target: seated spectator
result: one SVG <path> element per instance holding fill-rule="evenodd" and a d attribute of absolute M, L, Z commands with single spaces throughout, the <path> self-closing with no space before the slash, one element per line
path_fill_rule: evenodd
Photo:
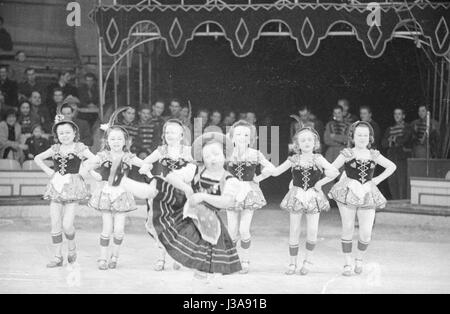
<path fill-rule="evenodd" d="M 180 112 L 180 120 L 181 120 L 185 127 L 185 134 L 189 133 L 189 138 L 185 138 L 185 145 L 191 145 L 191 139 L 193 132 L 193 126 L 191 120 L 191 113 L 189 107 L 185 106 L 183 106 Z"/>
<path fill-rule="evenodd" d="M 246 120 L 247 118 L 247 112 L 240 112 L 239 115 L 239 120 Z"/>
<path fill-rule="evenodd" d="M 236 113 L 233 111 L 227 111 L 225 114 L 225 116 L 223 122 L 223 129 L 224 133 L 226 133 L 228 132 L 227 127 L 231 127 L 236 121 Z"/>
<path fill-rule="evenodd" d="M 155 136 L 161 135 L 161 131 L 158 131 L 161 127 L 159 118 L 154 119 L 155 124 L 150 123 L 152 118 L 150 108 L 146 107 L 142 107 L 139 112 L 139 120 L 137 125 L 138 133 L 134 147 L 136 152 L 139 158 L 144 158 L 153 152 L 160 142 L 158 139 L 155 139 Z"/>
<path fill-rule="evenodd" d="M 51 93 L 52 97 L 51 99 L 46 105 L 47 108 L 51 117 L 55 117 L 56 115 L 57 108 L 61 107 L 63 103 L 64 99 L 64 94 L 62 89 L 58 87 L 55 87 L 52 91 Z"/>
<path fill-rule="evenodd" d="M 78 93 L 77 88 L 70 84 L 70 82 L 72 79 L 72 73 L 69 71 L 64 71 L 66 72 L 62 72 L 58 73 L 58 81 L 55 83 L 50 84 L 47 89 L 47 103 L 51 103 L 53 95 L 53 91 L 57 88 L 61 89 L 63 94 L 63 98 L 68 96 L 71 95 L 75 97 L 78 97 Z"/>
<path fill-rule="evenodd" d="M 39 91 L 32 91 L 31 96 L 29 99 L 29 101 L 31 105 L 31 111 L 33 115 L 37 117 L 44 133 L 49 134 L 51 133 L 51 128 L 54 121 L 54 116 L 51 116 L 51 115 L 47 107 L 42 105 L 42 100 L 41 95 Z"/>
<path fill-rule="evenodd" d="M 348 123 L 349 125 L 357 121 L 358 119 L 358 117 L 350 112 L 350 103 L 347 99 L 343 98 L 338 100 L 337 104 L 343 108 L 343 116 L 344 122 Z"/>
<path fill-rule="evenodd" d="M 21 129 L 22 135 L 27 135 L 31 136 L 33 126 L 40 123 L 39 118 L 39 117 L 32 112 L 30 103 L 26 100 L 22 101 L 19 106 L 18 121 L 18 123 L 21 125 Z"/>
<path fill-rule="evenodd" d="M 343 149 L 347 146 L 348 138 L 348 132 L 349 124 L 343 120 L 343 110 L 341 106 L 335 106 L 333 109 L 333 119 L 326 124 L 324 135 L 324 143 L 328 146 L 325 155 L 326 160 L 331 163 L 337 158 L 341 151 Z"/>
<path fill-rule="evenodd" d="M 246 121 L 255 126 L 257 126 L 257 120 L 256 113 L 252 111 L 248 111 L 250 112 L 247 112 L 246 117 Z"/>
<path fill-rule="evenodd" d="M 133 151 L 134 145 L 135 144 L 138 133 L 137 123 L 135 122 L 136 116 L 136 111 L 134 108 L 130 107 L 129 109 L 123 112 L 121 117 L 119 117 L 119 125 L 126 129 L 129 135 L 131 141 L 133 154 L 136 151 Z"/>
<path fill-rule="evenodd" d="M 26 56 L 25 52 L 21 51 L 18 51 L 15 56 L 13 65 L 12 63 L 11 66 L 11 79 L 16 80 L 14 81 L 20 82 L 24 80 L 24 75 L 26 70 L 29 66 L 26 61 Z"/>
<path fill-rule="evenodd" d="M 31 93 L 34 91 L 37 91 L 42 95 L 45 89 L 44 85 L 36 80 L 36 74 L 35 69 L 31 68 L 27 68 L 24 72 L 25 76 L 25 80 L 19 83 L 18 85 L 18 89 L 19 97 L 23 96 L 27 99 L 31 97 Z"/>
<path fill-rule="evenodd" d="M 85 82 L 78 88 L 78 92 L 80 101 L 80 107 L 98 107 L 99 103 L 99 95 L 96 77 L 93 73 L 88 73 L 84 76 Z"/>
<path fill-rule="evenodd" d="M 216 110 L 215 110 L 211 112 L 209 123 L 205 130 L 205 132 L 212 132 L 210 131 L 222 133 L 223 129 L 222 120 L 222 115 L 220 111 Z M 207 130 L 208 128 L 208 131 L 206 131 Z"/>
<path fill-rule="evenodd" d="M 38 124 L 33 126 L 32 131 L 32 136 L 27 139 L 25 144 L 26 144 L 28 148 L 24 151 L 26 160 L 33 160 L 35 156 L 47 150 L 50 146 L 49 140 L 43 137 L 43 132 L 42 127 Z"/>
<path fill-rule="evenodd" d="M 217 110 L 213 110 L 215 111 L 212 111 L 208 125 L 205 128 L 203 132 L 205 133 L 210 132 L 224 133 L 223 132 L 223 128 L 221 123 L 222 117 L 221 113 Z"/>
<path fill-rule="evenodd" d="M 21 132 L 21 128 L 17 120 L 17 115 L 15 109 L 8 109 L 5 114 L 4 120 L 0 122 L 0 158 L 5 159 L 13 159 L 18 161 L 22 163 L 24 159 L 23 149 L 25 151 L 28 147 L 24 144 L 20 144 Z"/>
<path fill-rule="evenodd" d="M 3 114 L 6 109 L 5 98 L 2 91 L 0 89 L 0 115 L 4 115 Z"/>
<path fill-rule="evenodd" d="M 197 111 L 197 115 L 194 119 L 194 138 L 196 138 L 202 134 L 207 125 L 209 116 L 209 111 L 206 109 L 202 108 Z"/>
<path fill-rule="evenodd" d="M 87 146 L 90 147 L 93 145 L 93 139 L 92 134 L 87 121 L 80 119 L 76 118 L 77 104 L 78 106 L 79 100 L 75 97 L 70 96 L 65 99 L 61 108 L 61 114 L 64 115 L 65 119 L 72 121 L 77 125 L 80 133 L 80 141 Z"/>
<path fill-rule="evenodd" d="M 0 49 L 6 51 L 12 51 L 13 49 L 13 45 L 11 37 L 7 30 L 4 27 L 4 21 L 3 17 L 0 16 Z"/>
<path fill-rule="evenodd" d="M 374 142 L 371 146 L 371 148 L 375 149 L 379 149 L 381 140 L 381 130 L 377 122 L 375 122 L 372 118 L 372 112 L 370 107 L 365 105 L 360 107 L 360 116 L 361 120 L 369 123 L 372 127 L 374 131 Z"/>
<path fill-rule="evenodd" d="M 413 146 L 413 158 L 427 158 L 428 153 L 430 158 L 437 158 L 437 154 L 439 149 L 438 145 L 439 141 L 439 124 L 435 119 L 430 118 L 429 140 L 427 144 L 427 115 L 429 111 L 427 105 L 418 105 L 418 119 L 412 121 L 411 126 L 413 132 L 412 136 Z"/>
<path fill-rule="evenodd" d="M 16 81 L 10 80 L 8 76 L 9 74 L 9 70 L 7 66 L 5 65 L 0 65 L 0 89 L 2 92 L 5 99 L 5 101 L 6 105 L 10 107 L 17 108 L 18 96 L 17 88 L 17 84 Z"/>
<path fill-rule="evenodd" d="M 318 133 L 321 139 L 323 139 L 324 128 L 323 123 L 314 116 L 311 112 L 308 106 L 304 105 L 301 105 L 298 111 L 298 118 L 301 122 L 293 121 L 291 123 L 290 132 L 291 138 L 293 137 L 296 132 L 300 129 L 304 127 L 311 127 L 315 129 Z"/>
<path fill-rule="evenodd" d="M 165 118 L 166 122 L 169 119 L 180 119 L 180 114 L 182 107 L 180 99 L 174 98 L 170 101 L 169 109 L 170 111 L 170 115 L 166 117 Z"/>

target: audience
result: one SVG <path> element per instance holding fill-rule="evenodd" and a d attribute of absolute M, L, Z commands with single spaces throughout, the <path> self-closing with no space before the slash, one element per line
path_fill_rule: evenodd
<path fill-rule="evenodd" d="M 21 128 L 19 123 L 17 123 L 17 112 L 13 109 L 8 109 L 5 114 L 3 121 L 0 122 L 0 157 L 3 159 L 13 159 L 18 161 L 22 163 L 24 159 L 23 149 L 25 151 L 28 147 L 24 144 L 20 144 L 21 134 Z"/>
<path fill-rule="evenodd" d="M 327 149 L 325 155 L 326 160 L 332 163 L 337 157 L 340 153 L 342 149 L 346 147 L 348 139 L 347 135 L 349 124 L 343 120 L 343 110 L 341 106 L 335 106 L 333 109 L 333 120 L 327 123 L 324 134 L 324 142 L 327 146 Z"/>
<path fill-rule="evenodd" d="M 123 112 L 121 117 L 119 117 L 119 125 L 120 125 L 125 129 L 126 129 L 129 135 L 131 144 L 132 144 L 132 153 L 136 153 L 134 150 L 136 139 L 138 135 L 138 131 L 137 124 L 135 121 L 136 117 L 136 111 L 135 109 L 130 107 L 129 109 Z"/>
<path fill-rule="evenodd" d="M 222 133 L 223 131 L 223 127 L 221 122 L 222 120 L 222 116 L 219 110 L 213 110 L 209 118 L 211 118 L 210 119 L 208 124 L 204 130 L 204 132 L 215 132 Z"/>
<path fill-rule="evenodd" d="M 43 130 L 41 125 L 37 124 L 35 125 L 34 125 L 32 129 L 32 133 L 31 137 L 28 138 L 25 143 L 28 148 L 24 151 L 26 161 L 27 160 L 33 160 L 35 156 L 47 150 L 50 146 L 49 140 L 43 137 Z"/>
<path fill-rule="evenodd" d="M 70 84 L 70 82 L 72 78 L 72 73 L 69 71 L 66 71 L 58 73 L 58 79 L 56 83 L 54 83 L 50 84 L 47 88 L 47 103 L 51 103 L 53 99 L 53 93 L 55 89 L 61 90 L 63 95 L 62 94 L 62 98 L 66 97 L 70 95 L 75 96 L 73 97 L 78 97 L 78 92 L 76 88 Z"/>
<path fill-rule="evenodd" d="M 376 149 L 378 149 L 380 145 L 381 135 L 381 130 L 378 124 L 372 118 L 372 112 L 370 107 L 368 106 L 361 106 L 360 109 L 360 118 L 361 120 L 369 123 L 372 127 L 374 131 L 374 142 L 371 146 L 371 148 Z"/>
<path fill-rule="evenodd" d="M 411 127 L 405 122 L 405 115 L 404 110 L 400 108 L 395 108 L 393 114 L 395 124 L 387 129 L 382 140 L 382 147 L 387 150 L 386 157 L 396 164 L 397 170 L 388 179 L 389 188 L 391 193 L 392 199 L 407 199 L 407 158 L 411 157 L 412 131 Z"/>
<path fill-rule="evenodd" d="M 209 119 L 209 111 L 206 109 L 202 108 L 198 110 L 195 119 L 199 119 L 198 121 L 202 122 L 200 126 L 196 125 L 196 123 L 197 121 L 194 122 L 194 131 L 195 135 L 193 136 L 198 137 L 196 136 L 201 135 L 206 127 Z M 197 134 L 198 131 L 200 131 L 200 134 Z"/>
<path fill-rule="evenodd" d="M 3 17 L 0 16 L 0 49 L 4 51 L 12 51 L 13 49 L 13 45 L 11 37 L 7 30 L 4 27 L 4 21 Z"/>
<path fill-rule="evenodd" d="M 252 111 L 248 111 L 250 112 L 247 112 L 246 117 L 246 121 L 255 126 L 257 126 L 257 120 L 256 113 Z"/>
<path fill-rule="evenodd" d="M 230 127 L 236 122 L 236 113 L 233 111 L 227 111 L 225 114 L 223 122 L 223 129 L 224 133 L 226 133 L 228 132 L 227 127 L 229 128 Z"/>
<path fill-rule="evenodd" d="M 80 119 L 76 118 L 76 115 L 78 107 L 79 101 L 76 97 L 69 96 L 63 101 L 63 105 L 61 107 L 61 113 L 65 118 L 67 120 L 73 121 L 78 127 L 80 135 L 80 141 L 87 146 L 90 147 L 93 145 L 93 140 L 92 133 L 87 122 L 87 121 Z"/>
<path fill-rule="evenodd" d="M 350 112 L 350 104 L 348 100 L 344 98 L 338 100 L 337 104 L 342 107 L 343 111 L 343 119 L 345 123 L 351 124 L 357 121 L 358 119 L 358 117 Z"/>
<path fill-rule="evenodd" d="M 148 156 L 154 149 L 153 145 L 155 141 L 155 137 L 159 132 L 155 129 L 155 125 L 151 124 L 150 122 L 152 118 L 151 112 L 150 108 L 145 106 L 140 109 L 138 114 L 139 120 L 137 124 L 138 134 L 136 139 L 135 146 L 136 153 L 139 158 L 144 158 Z"/>
<path fill-rule="evenodd" d="M 33 91 L 38 91 L 41 96 L 44 91 L 45 91 L 45 87 L 36 79 L 36 74 L 35 69 L 31 68 L 27 68 L 24 72 L 25 76 L 25 80 L 19 83 L 18 85 L 18 89 L 19 97 L 30 98 Z"/>
<path fill-rule="evenodd" d="M 63 90 L 59 87 L 55 87 L 52 91 L 51 93 L 52 97 L 50 101 L 49 102 L 48 101 L 46 106 L 48 110 L 51 117 L 55 117 L 58 108 L 60 108 L 63 104 L 64 99 L 64 95 Z"/>
<path fill-rule="evenodd" d="M 418 108 L 418 114 L 419 118 L 413 121 L 411 125 L 413 132 L 413 158 L 427 158 L 427 150 L 430 154 L 429 158 L 436 157 L 438 148 L 437 144 L 439 136 L 439 125 L 437 121 L 430 118 L 429 141 L 429 145 L 427 145 L 426 135 L 427 125 L 427 117 L 428 109 L 426 105 L 420 105 Z"/>
<path fill-rule="evenodd" d="M 180 118 L 181 108 L 182 110 L 181 102 L 179 99 L 175 98 L 170 101 L 169 110 L 170 110 L 170 114 L 169 116 L 165 118 L 165 120 L 172 119 L 178 119 Z"/>
<path fill-rule="evenodd" d="M 324 128 L 323 123 L 314 116 L 311 112 L 308 106 L 304 105 L 301 105 L 298 111 L 298 117 L 300 121 L 300 123 L 296 121 L 292 121 L 291 123 L 290 130 L 290 134 L 291 138 L 293 137 L 296 132 L 300 129 L 304 127 L 311 127 L 315 129 L 319 134 L 320 138 L 323 139 Z"/>
<path fill-rule="evenodd" d="M 9 68 L 5 65 L 0 65 L 0 89 L 5 99 L 5 102 L 6 106 L 10 107 L 17 108 L 18 98 L 18 92 L 17 85 L 16 81 L 10 80 L 8 76 L 9 76 Z"/>
<path fill-rule="evenodd" d="M 22 101 L 21 101 L 19 106 L 18 121 L 21 127 L 21 131 L 22 135 L 26 135 L 31 136 L 33 126 L 40 123 L 39 118 L 31 109 L 31 106 L 28 100 L 24 100 Z"/>
<path fill-rule="evenodd" d="M 47 133 L 47 134 L 51 133 L 51 127 L 54 120 L 54 116 L 51 116 L 51 115 L 47 107 L 42 105 L 42 100 L 41 95 L 39 91 L 32 91 L 31 96 L 29 100 L 31 105 L 31 110 L 32 114 L 36 116 L 39 120 L 39 123 L 42 127 L 43 132 Z"/>

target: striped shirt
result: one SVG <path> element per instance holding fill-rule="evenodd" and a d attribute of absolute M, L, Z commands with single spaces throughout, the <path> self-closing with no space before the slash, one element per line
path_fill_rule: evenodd
<path fill-rule="evenodd" d="M 119 125 L 121 126 L 125 129 L 126 129 L 128 133 L 132 143 L 135 143 L 137 135 L 138 135 L 138 129 L 137 125 L 133 122 L 129 123 L 127 123 L 124 121 Z"/>
<path fill-rule="evenodd" d="M 137 148 L 138 146 L 138 151 L 146 151 L 150 152 L 157 148 L 161 144 L 162 140 L 161 138 L 162 132 L 162 128 L 164 124 L 164 120 L 160 117 L 152 117 L 149 121 L 145 122 L 140 122 L 138 125 L 138 134 L 136 144 Z"/>
<path fill-rule="evenodd" d="M 348 126 L 350 125 L 344 121 L 340 121 L 334 120 L 330 122 L 330 132 L 338 135 L 346 135 Z"/>
<path fill-rule="evenodd" d="M 403 121 L 402 123 L 394 125 L 389 128 L 389 137 L 392 137 L 396 139 L 396 138 L 404 136 L 405 124 Z"/>

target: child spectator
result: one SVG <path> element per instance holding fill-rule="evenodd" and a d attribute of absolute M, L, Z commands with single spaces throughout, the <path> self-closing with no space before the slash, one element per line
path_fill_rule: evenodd
<path fill-rule="evenodd" d="M 24 151 L 25 155 L 25 159 L 28 160 L 33 160 L 35 156 L 47 150 L 50 146 L 49 142 L 46 138 L 42 137 L 43 131 L 41 125 L 38 124 L 33 126 L 32 131 L 32 136 L 30 137 L 26 140 L 26 144 L 28 147 L 28 149 Z"/>
<path fill-rule="evenodd" d="M 151 119 L 151 112 L 150 108 L 146 107 L 142 107 L 139 112 L 139 121 L 137 126 L 138 130 L 138 134 L 136 140 L 135 149 L 137 154 L 140 158 L 144 158 L 148 156 L 155 148 L 153 144 L 155 133 L 160 133 L 155 129 L 160 128 L 149 122 Z"/>
<path fill-rule="evenodd" d="M 138 130 L 137 126 L 135 122 L 136 116 L 136 111 L 135 109 L 131 107 L 124 112 L 123 112 L 121 117 L 119 120 L 119 125 L 126 129 L 129 135 L 132 144 L 134 144 L 135 144 L 137 135 L 138 135 Z M 132 152 L 135 153 L 134 149 L 134 145 L 132 147 Z"/>
<path fill-rule="evenodd" d="M 27 146 L 23 144 L 20 144 L 21 130 L 20 124 L 17 121 L 17 115 L 14 109 L 8 109 L 5 114 L 4 121 L 0 121 L 0 158 L 7 159 L 14 159 L 20 162 L 23 162 L 23 150 L 27 149 Z"/>
<path fill-rule="evenodd" d="M 18 122 L 21 126 L 21 131 L 23 135 L 26 134 L 30 134 L 31 136 L 33 126 L 40 123 L 39 118 L 38 116 L 34 114 L 35 113 L 31 111 L 31 106 L 29 102 L 25 100 L 22 100 L 19 106 L 19 115 Z"/>

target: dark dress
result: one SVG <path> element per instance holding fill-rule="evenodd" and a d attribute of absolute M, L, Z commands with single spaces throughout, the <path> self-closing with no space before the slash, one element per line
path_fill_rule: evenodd
<path fill-rule="evenodd" d="M 283 199 L 280 205 L 281 208 L 292 213 L 298 213 L 313 214 L 329 210 L 329 203 L 322 191 L 318 191 L 314 189 L 315 184 L 323 177 L 323 171 L 318 164 L 316 160 L 320 155 L 315 154 L 312 163 L 308 165 L 301 164 L 301 159 L 299 154 L 296 154 L 288 158 L 293 165 L 291 169 L 293 186 Z"/>
<path fill-rule="evenodd" d="M 367 160 L 357 159 L 354 155 L 352 149 L 344 149 L 341 153 L 346 159 L 344 166 L 344 171 L 339 181 L 333 187 L 330 191 L 329 197 L 342 204 L 360 209 L 373 209 L 384 208 L 386 204 L 386 200 L 378 188 L 372 181 L 376 165 L 377 165 L 376 160 L 380 154 L 377 150 L 371 150 L 371 159 Z"/>
<path fill-rule="evenodd" d="M 176 261 L 186 267 L 209 273 L 215 273 L 230 274 L 242 270 L 236 247 L 228 233 L 227 229 L 217 213 L 220 210 L 206 203 L 199 204 L 202 208 L 207 207 L 209 215 L 208 220 L 217 221 L 220 226 L 220 233 L 218 236 L 216 244 L 212 244 L 204 239 L 199 229 L 199 224 L 190 217 L 183 218 L 183 209 L 187 199 L 184 192 L 175 188 L 160 177 L 155 177 L 158 193 L 153 200 L 153 223 L 159 240 L 166 250 L 169 255 Z M 202 177 L 202 172 L 197 172 L 192 183 L 193 190 L 196 192 L 202 192 L 215 195 L 221 195 L 221 191 L 226 182 L 233 177 L 229 174 L 223 179 L 223 183 Z"/>
<path fill-rule="evenodd" d="M 88 148 L 82 143 L 76 143 L 74 151 L 64 155 L 60 150 L 61 144 L 52 145 L 52 149 L 54 153 L 52 157 L 54 165 L 55 174 L 51 178 L 46 190 L 44 194 L 44 198 L 59 203 L 67 203 L 78 202 L 89 198 L 89 191 L 87 186 L 79 172 L 81 166 L 83 155 L 83 151 Z"/>
<path fill-rule="evenodd" d="M 111 153 L 108 151 L 100 151 L 97 155 L 100 159 L 100 166 L 96 170 L 102 178 L 100 185 L 94 192 L 88 203 L 89 206 L 101 212 L 115 214 L 129 212 L 137 209 L 136 203 L 132 194 L 124 190 L 120 185 L 120 183 L 123 177 L 128 175 L 132 166 L 131 161 L 135 156 L 133 153 L 125 153 L 117 166 L 115 174 L 112 171 L 112 165 L 113 165 Z M 114 177 L 110 178 L 113 173 Z"/>

